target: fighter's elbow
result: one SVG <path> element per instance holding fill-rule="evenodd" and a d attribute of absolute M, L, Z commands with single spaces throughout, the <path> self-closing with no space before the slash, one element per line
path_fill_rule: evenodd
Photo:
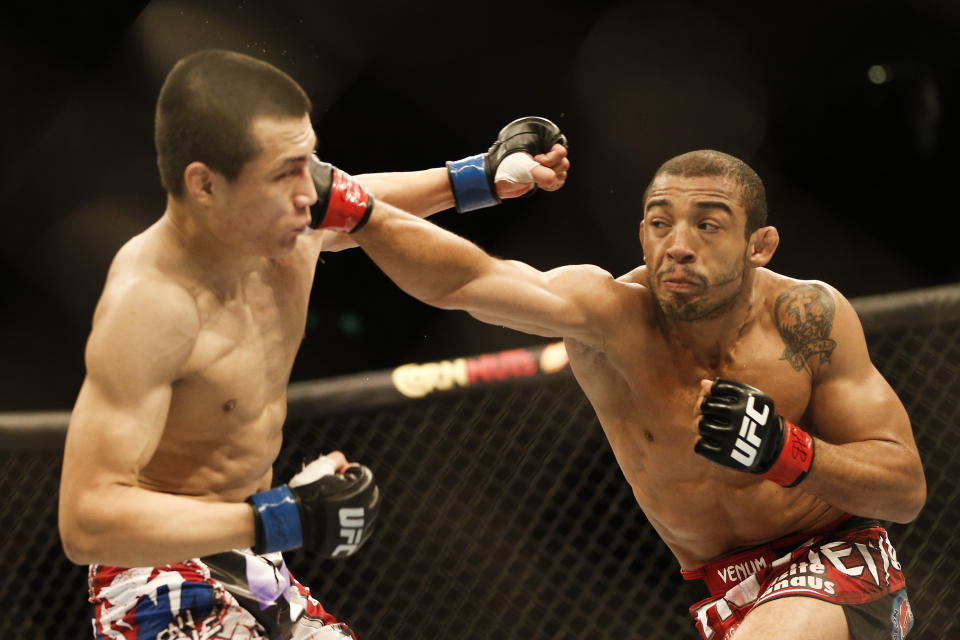
<path fill-rule="evenodd" d="M 74 540 L 62 537 L 62 546 L 64 553 L 68 560 L 74 564 L 83 566 L 87 565 L 94 564 L 94 554 L 86 550 L 75 544 Z"/>
<path fill-rule="evenodd" d="M 62 548 L 66 557 L 75 564 L 80 565 L 95 564 L 97 553 L 95 537 L 87 534 L 80 527 L 61 516 L 59 524 L 59 530 Z"/>
<path fill-rule="evenodd" d="M 472 295 L 468 286 L 474 281 L 468 278 L 462 281 L 445 287 L 435 287 L 419 291 L 409 292 L 425 304 L 444 310 L 463 310 L 470 311 L 472 307 Z"/>
<path fill-rule="evenodd" d="M 445 310 L 459 310 L 453 296 L 449 293 L 428 292 L 420 295 L 412 294 L 426 305 Z"/>
<path fill-rule="evenodd" d="M 897 508 L 887 515 L 886 519 L 899 524 L 907 524 L 916 519 L 925 504 L 927 496 L 927 487 L 922 467 L 918 461 L 915 468 L 908 479 L 903 480 L 900 486 L 900 499 L 896 501 Z"/>
<path fill-rule="evenodd" d="M 102 533 L 104 528 L 103 524 L 97 521 L 95 515 L 79 507 L 75 504 L 61 504 L 58 515 L 58 526 L 62 548 L 66 557 L 72 562 L 79 565 L 97 564 L 101 559 L 106 541 Z"/>
<path fill-rule="evenodd" d="M 901 517 L 894 520 L 896 523 L 905 524 L 911 522 L 917 518 L 926 502 L 927 494 L 926 482 L 921 468 L 918 481 L 916 481 L 909 491 L 902 510 Z"/>

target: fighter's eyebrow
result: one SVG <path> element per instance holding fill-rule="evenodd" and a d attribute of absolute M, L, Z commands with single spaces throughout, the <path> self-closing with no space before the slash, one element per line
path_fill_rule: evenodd
<path fill-rule="evenodd" d="M 283 159 L 277 166 L 276 170 L 281 170 L 285 168 L 290 164 L 306 162 L 309 160 L 310 154 L 293 156 Z M 318 138 L 313 134 L 313 142 L 311 146 L 311 149 L 315 150 L 318 143 Z"/>
<path fill-rule="evenodd" d="M 310 156 L 304 155 L 300 155 L 302 156 L 287 157 L 278 165 L 278 169 L 281 169 L 291 164 L 298 163 L 306 162 Z"/>
<path fill-rule="evenodd" d="M 732 209 L 725 202 L 719 201 L 699 201 L 694 204 L 699 209 L 719 209 L 725 211 L 728 215 L 733 215 Z"/>
<path fill-rule="evenodd" d="M 729 205 L 722 201 L 713 201 L 705 200 L 696 202 L 694 206 L 699 209 L 718 209 L 724 211 L 730 215 L 734 215 Z M 669 201 L 665 198 L 655 198 L 648 201 L 644 211 L 648 211 L 655 207 L 661 206 L 665 207 L 669 206 Z"/>
<path fill-rule="evenodd" d="M 663 198 L 658 198 L 654 199 L 651 199 L 647 204 L 644 211 L 648 211 L 655 207 L 661 206 L 665 207 L 669 204 L 667 199 Z"/>

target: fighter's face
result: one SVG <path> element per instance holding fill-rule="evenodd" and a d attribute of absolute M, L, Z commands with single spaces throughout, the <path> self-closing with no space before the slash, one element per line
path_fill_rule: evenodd
<path fill-rule="evenodd" d="M 220 204 L 223 224 L 222 235 L 249 252 L 270 257 L 280 257 L 293 249 L 300 234 L 306 230 L 310 222 L 310 208 L 317 200 L 317 192 L 307 169 L 309 158 L 315 147 L 316 139 L 309 117 L 305 115 L 301 118 L 282 119 L 263 117 L 254 120 L 251 130 L 261 149 L 259 154 L 245 164 L 236 180 L 225 184 Z"/>
<path fill-rule="evenodd" d="M 746 212 L 739 200 L 739 189 L 734 181 L 721 177 L 687 177 L 659 175 L 648 190 L 640 236 L 648 271 L 648 281 L 653 295 L 668 318 L 681 321 L 693 321 L 717 317 L 732 306 L 745 288 L 745 277 L 748 267 L 748 242 L 745 236 Z"/>

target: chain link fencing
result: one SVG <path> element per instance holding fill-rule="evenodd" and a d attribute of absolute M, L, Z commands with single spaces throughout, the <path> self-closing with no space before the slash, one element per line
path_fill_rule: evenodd
<path fill-rule="evenodd" d="M 289 478 L 303 462 L 335 447 L 374 469 L 385 498 L 375 535 L 356 556 L 336 561 L 319 561 L 303 550 L 286 554 L 291 571 L 338 617 L 349 622 L 362 640 L 390 639 L 668 639 L 697 637 L 687 612 L 678 565 L 637 506 L 589 404 L 559 357 L 556 344 L 292 385 L 284 447 L 274 469 L 277 480 Z M 910 639 L 927 640 L 957 637 L 960 594 L 960 402 L 960 288 L 940 288 L 853 301 L 864 323 L 873 360 L 899 394 L 911 416 L 928 481 L 928 503 L 914 523 L 887 527 L 904 567 L 917 623 Z M 57 532 L 56 507 L 66 413 L 0 415 L 0 521 L 5 529 L 0 539 L 0 599 L 7 613 L 0 620 L 0 639 L 69 639 L 91 637 L 85 568 L 72 565 L 62 553 Z"/>

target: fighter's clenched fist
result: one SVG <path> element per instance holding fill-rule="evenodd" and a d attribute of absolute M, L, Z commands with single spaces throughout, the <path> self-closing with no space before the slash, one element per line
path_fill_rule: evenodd
<path fill-rule="evenodd" d="M 740 382 L 718 378 L 712 382 L 703 381 L 704 392 L 700 397 L 699 408 L 701 417 L 698 423 L 700 437 L 695 446 L 697 453 L 719 464 L 738 470 L 753 473 L 788 487 L 797 485 L 809 471 L 814 457 L 814 441 L 810 435 L 775 412 L 773 400 L 760 390 Z"/>

